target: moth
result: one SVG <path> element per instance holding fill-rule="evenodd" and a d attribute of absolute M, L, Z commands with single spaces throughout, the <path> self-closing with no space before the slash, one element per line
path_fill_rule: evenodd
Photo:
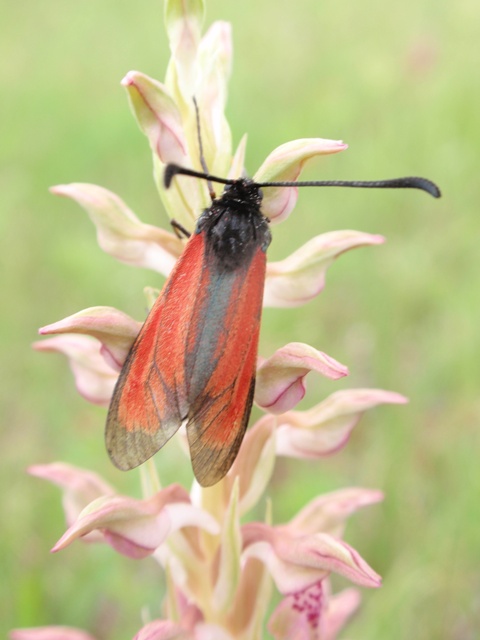
<path fill-rule="evenodd" d="M 235 460 L 247 427 L 254 398 L 258 343 L 266 268 L 266 253 L 271 240 L 269 221 L 262 213 L 262 189 L 281 186 L 341 186 L 367 188 L 418 188 L 435 197 L 441 196 L 438 187 L 426 178 L 412 177 L 381 181 L 333 181 L 257 183 L 247 178 L 227 179 L 169 164 L 165 171 L 165 187 L 169 187 L 174 177 L 182 175 L 224 184 L 224 190 L 199 217 L 195 229 L 149 314 L 128 355 L 113 393 L 106 424 L 106 446 L 111 459 L 119 469 L 128 470 L 140 465 L 157 452 L 185 423 L 194 474 L 201 486 L 213 485 L 223 478 Z"/>

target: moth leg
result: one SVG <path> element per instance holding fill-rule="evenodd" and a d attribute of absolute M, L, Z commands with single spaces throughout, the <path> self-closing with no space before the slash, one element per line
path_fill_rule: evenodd
<path fill-rule="evenodd" d="M 190 238 L 191 234 L 186 228 L 173 218 L 170 222 L 171 225 L 175 234 L 176 234 L 179 239 L 186 238 Z"/>

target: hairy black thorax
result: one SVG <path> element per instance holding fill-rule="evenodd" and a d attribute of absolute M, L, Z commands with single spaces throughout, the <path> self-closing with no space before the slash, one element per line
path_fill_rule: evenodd
<path fill-rule="evenodd" d="M 197 223 L 196 233 L 205 233 L 206 249 L 217 263 L 218 268 L 224 271 L 233 271 L 243 267 L 247 267 L 256 251 L 260 248 L 265 252 L 271 241 L 271 234 L 269 229 L 268 220 L 261 212 L 262 193 L 259 187 L 252 181 L 248 179 L 240 179 L 233 184 L 227 186 L 221 196 L 215 199 L 210 207 L 204 210 Z"/>

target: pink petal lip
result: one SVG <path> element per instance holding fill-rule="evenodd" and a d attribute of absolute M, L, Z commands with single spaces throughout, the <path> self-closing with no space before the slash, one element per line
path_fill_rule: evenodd
<path fill-rule="evenodd" d="M 357 584 L 361 586 L 377 588 L 381 586 L 382 581 L 380 576 L 370 568 L 356 551 L 347 543 L 343 542 L 343 546 L 349 551 L 349 554 L 357 570 L 348 568 L 340 560 L 332 559 L 332 556 L 317 551 L 313 549 L 311 551 L 312 555 L 317 557 L 327 562 L 332 566 L 333 570 L 346 577 L 352 580 Z"/>
<path fill-rule="evenodd" d="M 255 557 L 267 565 L 281 593 L 285 595 L 295 592 L 325 577 L 332 571 L 347 578 L 356 584 L 372 588 L 380 587 L 381 578 L 352 547 L 339 538 L 323 532 L 303 535 L 299 532 L 292 533 L 284 527 L 273 527 L 264 523 L 255 522 L 242 525 L 243 551 L 245 557 Z"/>
<path fill-rule="evenodd" d="M 310 372 L 315 372 L 332 379 L 338 379 L 348 374 L 348 369 L 333 358 L 304 343 L 292 342 L 277 350 L 271 357 L 266 360 L 259 358 L 259 365 L 257 369 L 257 384 L 255 400 L 260 407 L 274 414 L 281 414 L 290 410 L 304 397 L 306 386 L 304 379 Z"/>
<path fill-rule="evenodd" d="M 127 537 L 104 529 L 103 534 L 106 541 L 118 552 L 127 557 L 134 559 L 143 559 L 151 555 L 155 551 L 156 547 L 149 547 L 138 542 L 132 543 Z M 58 550 L 55 547 L 51 549 L 52 554 Z"/>
<path fill-rule="evenodd" d="M 55 553 L 92 531 L 100 531 L 105 539 L 116 551 L 133 558 L 142 558 L 155 552 L 165 541 L 169 534 L 183 527 L 198 527 L 213 533 L 218 533 L 218 522 L 207 512 L 192 505 L 188 493 L 179 485 L 174 484 L 160 490 L 149 498 L 140 500 L 119 495 L 102 496 L 87 505 L 74 522 L 54 546 L 51 551 Z"/>
<path fill-rule="evenodd" d="M 279 392 L 277 396 L 272 399 L 268 404 L 263 404 L 262 407 L 263 409 L 268 410 L 275 406 L 279 404 L 282 398 L 287 396 L 291 397 L 295 394 L 296 400 L 291 403 L 291 404 L 295 405 L 302 400 L 305 395 L 306 389 L 303 379 L 306 376 L 302 376 L 295 380 L 294 380 L 287 386 Z M 296 392 L 291 394 L 290 395 L 289 391 Z M 285 412 L 282 409 L 281 413 Z"/>
<path fill-rule="evenodd" d="M 284 203 L 282 207 L 277 208 L 275 215 L 270 214 L 269 220 L 273 223 L 282 221 L 285 216 L 294 208 L 296 201 L 298 197 L 298 187 L 289 187 L 284 190 L 285 195 L 282 197 Z"/>

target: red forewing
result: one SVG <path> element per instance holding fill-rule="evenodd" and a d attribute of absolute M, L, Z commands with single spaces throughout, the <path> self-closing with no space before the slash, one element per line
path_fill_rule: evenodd
<path fill-rule="evenodd" d="M 214 298 L 203 307 L 196 307 L 199 323 L 205 322 L 205 333 L 199 341 L 199 349 L 195 355 L 187 350 L 187 356 L 195 360 L 195 367 L 186 369 L 195 371 L 189 389 L 190 408 L 187 426 L 187 432 L 195 475 L 201 484 L 207 486 L 215 483 L 224 476 L 235 459 L 246 429 L 253 400 L 259 331 L 265 273 L 265 253 L 258 247 L 249 265 L 232 273 L 212 276 L 208 274 L 209 288 L 215 291 Z M 206 362 L 201 351 L 202 343 L 208 345 Z M 218 317 L 218 311 L 224 312 L 223 316 Z"/>
<path fill-rule="evenodd" d="M 159 450 L 185 421 L 195 475 L 202 485 L 209 486 L 222 478 L 234 461 L 248 422 L 253 399 L 259 328 L 266 265 L 265 247 L 256 241 L 247 259 L 239 261 L 235 268 L 224 269 L 218 255 L 213 255 L 208 233 L 204 229 L 192 236 L 140 332 L 129 354 L 116 386 L 107 418 L 106 443 L 111 459 L 118 468 L 126 470 L 141 464 Z"/>

